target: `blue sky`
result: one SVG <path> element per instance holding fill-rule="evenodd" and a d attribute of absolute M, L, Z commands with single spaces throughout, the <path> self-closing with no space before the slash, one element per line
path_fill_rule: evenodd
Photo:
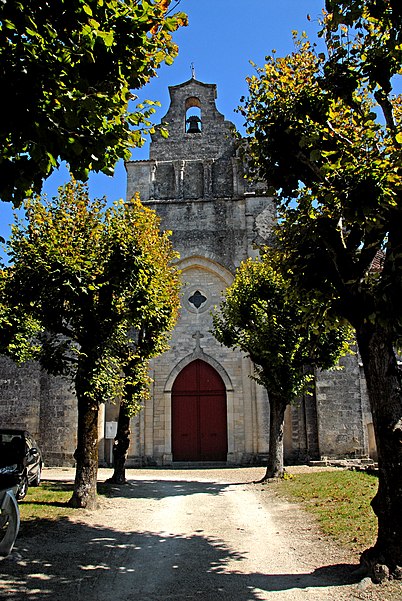
<path fill-rule="evenodd" d="M 179 55 L 172 66 L 163 66 L 153 80 L 142 90 L 137 92 L 140 100 L 147 99 L 158 100 L 162 105 L 155 115 L 155 123 L 159 123 L 166 112 L 169 104 L 168 86 L 181 83 L 191 78 L 191 63 L 194 63 L 196 79 L 208 83 L 216 83 L 218 92 L 217 106 L 227 119 L 235 123 L 239 130 L 243 127 L 243 118 L 234 112 L 242 96 L 248 94 L 245 78 L 254 72 L 249 60 L 263 66 L 265 56 L 275 49 L 280 56 L 293 50 L 292 30 L 307 31 L 313 40 L 318 29 L 318 22 L 325 0 L 204 0 L 181 0 L 178 9 L 188 13 L 189 26 L 175 33 L 174 38 L 179 47 Z M 114 178 L 99 174 L 90 175 L 89 190 L 92 197 L 106 196 L 110 202 L 125 197 L 126 179 L 124 164 L 120 162 L 116 167 Z M 45 182 L 43 191 L 52 196 L 57 195 L 57 187 L 69 180 L 67 168 L 63 167 Z M 10 224 L 13 220 L 11 205 L 0 202 L 0 235 L 7 238 Z M 147 158 L 149 149 L 147 145 L 141 149 L 133 149 L 133 160 Z M 307 20 L 308 13 L 312 20 Z"/>

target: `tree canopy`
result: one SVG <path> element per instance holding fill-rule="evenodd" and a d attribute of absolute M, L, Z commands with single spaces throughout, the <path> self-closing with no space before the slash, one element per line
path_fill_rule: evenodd
<path fill-rule="evenodd" d="M 339 58 L 344 67 L 343 71 L 353 77 L 353 71 L 357 70 L 358 78 L 354 78 L 357 86 L 359 77 L 364 77 L 371 89 L 377 90 L 379 103 L 385 100 L 392 88 L 392 78 L 396 75 L 400 74 L 402 61 L 402 8 L 399 0 L 326 0 L 326 8 L 328 12 L 326 19 L 325 28 L 322 33 L 329 41 L 333 53 L 331 63 L 336 69 L 340 67 Z M 333 37 L 342 32 L 347 34 L 349 28 L 360 35 L 364 41 L 364 48 L 360 47 L 351 54 L 345 53 L 344 42 L 345 36 Z"/>
<path fill-rule="evenodd" d="M 318 327 L 305 322 L 304 316 L 305 308 L 303 301 L 289 296 L 289 289 L 292 285 L 273 266 L 268 253 L 260 259 L 249 259 L 241 264 L 236 273 L 234 281 L 226 291 L 225 297 L 213 319 L 215 337 L 224 345 L 244 351 L 254 363 L 257 381 L 267 389 L 270 411 L 270 428 L 268 461 L 266 477 L 282 476 L 283 472 L 283 424 L 285 407 L 308 390 L 313 379 L 314 368 L 328 369 L 334 366 L 341 355 L 347 352 L 350 329 L 336 321 L 330 324 L 322 322 Z"/>
<path fill-rule="evenodd" d="M 172 250 L 168 232 L 159 233 L 159 219 L 153 211 L 142 206 L 137 197 L 128 203 L 119 202 L 106 209 L 105 200 L 90 200 L 86 188 L 74 181 L 59 190 L 59 196 L 49 201 L 36 197 L 26 202 L 26 219 L 14 225 L 8 247 L 12 265 L 1 272 L 1 292 L 2 310 L 0 325 L 4 326 L 3 351 L 15 358 L 26 359 L 30 352 L 50 373 L 67 375 L 73 380 L 78 401 L 78 433 L 76 489 L 73 498 L 76 505 L 84 506 L 94 502 L 97 464 L 97 413 L 100 402 L 124 401 L 131 412 L 135 411 L 140 396 L 147 383 L 146 359 L 166 349 L 167 333 L 174 325 L 178 308 L 178 276 L 172 262 L 176 255 Z"/>
<path fill-rule="evenodd" d="M 124 2 L 117 0 L 70 0 L 48 1 L 34 0 L 0 3 L 0 83 L 4 91 L 0 129 L 0 199 L 18 204 L 33 192 L 39 193 L 44 179 L 63 161 L 67 162 L 75 178 L 86 181 L 90 170 L 111 175 L 118 158 L 130 159 L 130 147 L 141 145 L 141 130 L 151 126 L 152 102 L 138 106 L 131 112 L 128 104 L 135 98 L 130 91 L 140 88 L 153 76 L 161 63 L 171 64 L 178 50 L 171 33 L 187 22 L 184 13 L 170 14 L 171 0 L 131 0 Z"/>
<path fill-rule="evenodd" d="M 402 457 L 401 449 L 402 423 L 401 376 L 394 349 L 401 337 L 402 227 L 401 131 L 402 119 L 402 96 L 392 94 L 393 83 L 402 70 L 400 8 L 390 0 L 372 1 L 346 0 L 340 3 L 328 1 L 327 6 L 334 11 L 324 17 L 321 33 L 327 47 L 321 52 L 304 37 L 296 39 L 295 52 L 285 57 L 268 56 L 265 65 L 249 78 L 249 95 L 242 107 L 248 126 L 251 167 L 270 183 L 277 193 L 279 210 L 278 243 L 282 268 L 294 278 L 296 294 L 303 295 L 307 308 L 318 300 L 327 307 L 327 315 L 335 314 L 347 319 L 355 329 L 366 377 L 379 456 L 379 490 L 372 504 L 379 521 L 379 533 L 375 546 L 361 557 L 377 580 L 391 572 L 397 575 L 402 564 L 402 524 L 398 509 L 402 492 Z"/>

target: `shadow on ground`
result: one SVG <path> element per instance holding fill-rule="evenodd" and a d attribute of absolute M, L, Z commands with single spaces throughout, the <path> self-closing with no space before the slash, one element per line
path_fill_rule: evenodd
<path fill-rule="evenodd" d="M 115 498 L 146 498 L 152 500 L 160 500 L 174 496 L 187 496 L 201 493 L 205 494 L 216 495 L 222 494 L 227 487 L 231 485 L 217 482 L 205 482 L 186 480 L 171 480 L 147 479 L 145 480 L 129 480 L 126 484 L 121 485 L 103 482 L 98 482 L 97 486 L 98 494 L 103 496 Z M 45 481 L 49 486 L 52 491 L 73 491 L 73 483 L 49 479 Z"/>
<path fill-rule="evenodd" d="M 203 493 L 216 496 L 222 494 L 229 485 L 215 482 L 204 482 L 188 480 L 163 480 L 156 479 L 152 480 L 130 480 L 124 485 L 119 485 L 103 483 L 98 483 L 98 491 L 113 497 L 136 498 L 146 498 L 156 500 L 161 500 L 168 497 L 181 496 L 186 496 Z"/>
<path fill-rule="evenodd" d="M 43 520 L 32 537 L 21 536 L 12 555 L 0 562 L 0 599 L 2 590 L 7 599 L 20 600 L 47 599 L 57 601 L 69 599 L 105 601 L 111 598 L 117 601 L 174 599 L 178 600 L 191 598 L 248 601 L 261 599 L 258 591 L 278 591 L 348 584 L 353 582 L 352 565 L 325 566 L 310 574 L 279 574 L 273 575 L 260 573 L 240 574 L 236 565 L 246 557 L 229 548 L 219 540 L 196 533 L 190 536 L 185 536 L 148 532 L 123 532 L 103 527 L 89 526 L 84 523 L 74 523 L 65 517 L 55 522 Z"/>

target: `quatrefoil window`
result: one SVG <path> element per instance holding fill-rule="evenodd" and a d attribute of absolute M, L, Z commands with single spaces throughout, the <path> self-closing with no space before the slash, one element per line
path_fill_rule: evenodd
<path fill-rule="evenodd" d="M 207 297 L 206 297 L 198 290 L 196 290 L 188 300 L 190 304 L 191 304 L 197 309 L 198 309 L 207 301 Z"/>

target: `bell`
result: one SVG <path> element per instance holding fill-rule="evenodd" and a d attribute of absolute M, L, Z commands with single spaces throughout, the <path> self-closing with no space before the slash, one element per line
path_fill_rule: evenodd
<path fill-rule="evenodd" d="M 195 115 L 191 115 L 186 121 L 188 125 L 187 133 L 201 133 L 201 129 L 200 126 L 201 121 L 199 117 Z"/>

